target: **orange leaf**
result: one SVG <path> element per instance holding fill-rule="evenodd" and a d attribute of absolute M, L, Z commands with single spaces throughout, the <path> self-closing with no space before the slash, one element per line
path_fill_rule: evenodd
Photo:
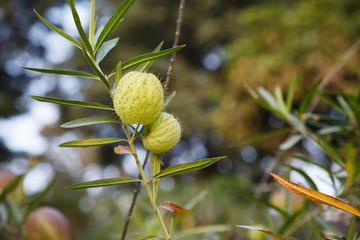
<path fill-rule="evenodd" d="M 286 188 L 291 191 L 303 197 L 315 202 L 331 206 L 350 213 L 355 215 L 360 216 L 360 211 L 359 211 L 348 204 L 338 199 L 322 193 L 317 191 L 312 190 L 301 186 L 292 182 L 288 181 L 285 179 L 273 173 L 270 173 L 276 180 Z"/>
<path fill-rule="evenodd" d="M 131 149 L 127 146 L 118 145 L 118 146 L 114 148 L 114 152 L 119 155 L 128 154 L 132 154 L 132 153 Z"/>
<path fill-rule="evenodd" d="M 183 208 L 180 206 L 172 202 L 166 201 L 165 201 L 161 203 L 159 207 L 171 212 L 174 214 L 179 215 L 183 215 L 189 213 L 194 211 L 191 209 L 187 209 Z"/>

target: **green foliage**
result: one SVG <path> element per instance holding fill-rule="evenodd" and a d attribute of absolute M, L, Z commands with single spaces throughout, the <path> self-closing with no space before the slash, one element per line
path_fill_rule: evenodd
<path fill-rule="evenodd" d="M 312 96 L 310 87 L 319 79 L 324 77 L 338 60 L 345 62 L 339 56 L 347 51 L 358 39 L 359 19 L 359 5 L 357 0 L 348 0 L 337 2 L 304 0 L 287 3 L 280 1 L 263 2 L 259 4 L 253 4 L 236 11 L 234 26 L 239 31 L 234 31 L 232 37 L 225 46 L 229 59 L 224 72 L 225 82 L 221 84 L 210 86 L 207 91 L 213 91 L 217 88 L 218 95 L 215 100 L 217 104 L 211 118 L 215 128 L 223 134 L 226 141 L 238 143 L 258 135 L 268 130 L 267 121 L 263 121 L 268 117 L 263 110 L 263 106 L 257 106 L 247 97 L 245 84 L 249 84 L 254 90 L 262 86 L 272 92 L 277 85 L 282 88 L 286 97 L 293 95 L 293 101 L 286 102 L 296 107 L 301 104 L 300 113 L 304 111 L 307 106 L 307 96 Z M 327 88 L 337 90 L 340 86 L 347 92 L 354 92 L 357 87 L 356 70 L 346 69 L 341 69 L 334 77 Z M 272 144 L 260 144 L 256 147 L 268 150 L 274 150 L 282 138 L 273 138 Z M 359 66 L 359 56 L 355 53 L 352 58 L 346 61 L 349 66 Z M 292 90 L 291 81 L 295 74 L 298 79 L 296 90 Z"/>
<path fill-rule="evenodd" d="M 359 175 L 356 159 L 360 150 L 357 139 L 358 126 L 356 120 L 355 105 L 351 106 L 350 102 L 359 102 L 359 96 L 355 95 L 345 94 L 342 90 L 338 91 L 327 92 L 320 89 L 320 80 L 311 86 L 305 97 L 297 109 L 295 108 L 290 109 L 285 106 L 292 106 L 292 97 L 287 96 L 285 101 L 280 89 L 277 86 L 273 94 L 261 87 L 258 90 L 259 94 L 250 88 L 250 95 L 266 109 L 275 114 L 291 127 L 292 131 L 288 138 L 279 147 L 283 154 L 295 148 L 299 148 L 299 141 L 303 139 L 312 139 L 314 143 L 317 143 L 328 159 L 332 161 L 340 168 L 339 172 L 334 172 L 331 167 L 322 163 L 300 156 L 290 156 L 290 158 L 298 159 L 307 163 L 309 167 L 312 165 L 324 169 L 328 174 L 333 184 L 333 188 L 338 190 L 337 195 L 345 198 L 352 192 L 350 187 L 358 184 Z M 310 210 L 304 208 L 300 211 L 290 216 L 280 215 L 285 219 L 285 224 L 275 232 L 290 237 L 292 233 L 296 232 L 296 228 L 300 228 L 307 222 L 311 220 L 313 227 L 316 239 L 323 239 L 324 228 L 330 231 L 337 235 L 328 235 L 326 239 L 342 239 L 340 236 L 344 234 L 331 224 L 324 220 L 314 219 Z M 313 104 L 319 98 L 324 100 L 325 104 L 328 104 L 329 108 L 336 109 L 341 115 L 340 119 L 337 115 L 308 112 L 308 106 Z M 316 191 L 318 189 L 317 184 L 311 177 L 306 169 L 293 166 L 291 161 L 283 165 L 287 172 L 296 172 L 302 176 L 310 187 Z M 355 229 L 355 217 L 353 217 L 348 226 L 346 235 L 346 239 L 354 239 Z M 291 84 L 290 96 L 296 87 L 298 80 L 295 78 Z M 259 204 L 269 207 L 272 206 L 260 199 L 253 199 Z M 309 218 L 304 222 L 299 221 L 304 214 L 308 214 Z M 347 177 L 343 179 L 338 173 L 343 172 Z M 340 189 L 336 186 L 336 182 L 340 182 L 342 187 Z M 305 197 L 316 202 L 320 202 L 309 197 Z M 356 200 L 351 202 L 357 204 L 360 202 Z M 339 200 L 339 208 L 342 209 L 341 204 Z M 297 190 L 291 190 L 298 194 Z M 355 214 L 356 208 L 352 213 Z M 326 203 L 325 199 L 322 203 Z"/>

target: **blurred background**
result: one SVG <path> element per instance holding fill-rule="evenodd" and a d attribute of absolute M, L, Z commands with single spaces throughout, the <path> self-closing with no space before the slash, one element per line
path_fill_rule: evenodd
<path fill-rule="evenodd" d="M 285 92 L 296 73 L 301 81 L 295 99 L 300 100 L 309 86 L 325 75 L 339 58 L 360 36 L 360 2 L 356 0 L 331 1 L 325 0 L 264 1 L 209 0 L 205 1 L 187 1 L 181 31 L 180 44 L 187 45 L 177 56 L 169 92 L 176 91 L 176 96 L 168 110 L 180 119 L 183 129 L 182 141 L 172 150 L 164 156 L 164 164 L 168 166 L 208 157 L 227 155 L 228 158 L 207 169 L 162 180 L 159 201 L 172 201 L 184 206 L 192 199 L 196 199 L 195 213 L 176 218 L 178 231 L 211 224 L 221 224 L 223 232 L 219 233 L 212 232 L 183 239 L 239 239 L 236 224 L 250 224 L 266 225 L 260 208 L 255 210 L 249 223 L 247 216 L 251 201 L 243 195 L 253 194 L 268 165 L 272 162 L 279 145 L 287 136 L 277 137 L 250 145 L 241 145 L 241 143 L 263 133 L 284 127 L 283 122 L 257 105 L 246 90 L 245 82 L 253 88 L 261 86 L 272 91 L 275 86 L 281 86 Z M 120 137 L 124 134 L 118 126 L 109 124 L 85 127 L 72 130 L 60 128 L 61 124 L 79 117 L 98 116 L 115 117 L 113 113 L 78 108 L 64 107 L 35 101 L 29 96 L 37 95 L 98 102 L 108 105 L 112 104 L 105 89 L 93 80 L 36 73 L 25 70 L 20 67 L 70 69 L 91 72 L 80 51 L 45 26 L 36 16 L 33 9 L 52 23 L 79 40 L 70 10 L 65 1 L 49 0 L 6 0 L 0 2 L 0 168 L 10 170 L 16 175 L 26 173 L 22 183 L 22 190 L 27 199 L 32 199 L 54 179 L 54 185 L 43 200 L 42 205 L 54 206 L 63 212 L 71 223 L 73 239 L 118 239 L 131 201 L 134 185 L 71 191 L 63 188 L 75 182 L 122 176 L 137 176 L 137 170 L 131 156 L 118 156 L 112 151 L 116 145 L 83 149 L 59 148 L 60 143 L 72 140 L 99 137 Z M 137 1 L 125 16 L 125 20 L 111 37 L 121 37 L 118 44 L 100 64 L 106 73 L 111 72 L 119 61 L 152 51 L 163 40 L 165 48 L 170 48 L 173 42 L 179 1 Z M 156 234 L 158 226 L 149 207 L 146 194 L 140 194 L 129 229 L 129 239 L 143 233 Z M 358 81 L 354 73 L 343 68 L 332 80 L 327 89 L 342 89 L 350 94 L 355 91 Z M 120 3 L 112 0 L 96 1 L 98 21 L 98 26 L 105 23 Z M 88 27 L 90 0 L 77 0 L 76 5 L 84 28 Z M 296 146 L 296 151 L 325 158 L 310 141 L 305 140 Z M 151 71 L 165 78 L 170 58 L 155 61 Z M 359 66 L 360 57 L 358 53 L 349 60 L 353 65 Z M 145 159 L 145 150 L 139 145 L 140 158 Z M 269 198 L 271 192 L 266 190 L 262 196 L 265 200 Z M 316 111 L 329 111 L 320 105 Z M 325 184 L 323 190 L 331 191 Z"/>

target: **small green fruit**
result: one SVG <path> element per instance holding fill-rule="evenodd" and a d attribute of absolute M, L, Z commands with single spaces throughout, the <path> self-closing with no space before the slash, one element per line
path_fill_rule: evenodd
<path fill-rule="evenodd" d="M 165 152 L 169 150 L 176 145 L 180 138 L 181 134 L 181 127 L 177 119 L 175 119 L 173 115 L 163 112 L 153 123 L 149 125 L 149 130 L 143 139 L 143 143 L 145 148 L 154 153 L 161 153 Z"/>
<path fill-rule="evenodd" d="M 130 124 L 138 123 L 147 125 L 153 122 L 159 115 L 163 107 L 164 99 L 163 88 L 158 78 L 154 74 L 132 71 L 124 75 L 119 82 L 114 97 L 114 107 L 117 114 L 120 118 L 122 122 Z"/>

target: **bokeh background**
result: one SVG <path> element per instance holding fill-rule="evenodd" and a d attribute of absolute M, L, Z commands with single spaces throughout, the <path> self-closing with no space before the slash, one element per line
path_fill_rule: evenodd
<path fill-rule="evenodd" d="M 183 127 L 182 141 L 171 151 L 164 156 L 164 165 L 172 165 L 209 157 L 225 155 L 230 157 L 205 170 L 162 180 L 160 200 L 168 200 L 183 205 L 194 199 L 198 202 L 194 207 L 195 213 L 176 218 L 178 231 L 216 223 L 225 231 L 221 233 L 210 233 L 184 239 L 240 239 L 235 224 L 249 224 L 247 217 L 251 202 L 244 194 L 252 195 L 267 167 L 273 160 L 279 145 L 287 136 L 277 137 L 250 145 L 240 145 L 245 141 L 265 132 L 284 127 L 283 122 L 260 108 L 248 94 L 245 83 L 254 88 L 262 86 L 270 90 L 279 85 L 285 91 L 297 73 L 301 83 L 296 92 L 296 100 L 300 100 L 309 86 L 327 73 L 338 59 L 360 36 L 360 2 L 356 0 L 331 1 L 325 0 L 264 1 L 209 0 L 205 1 L 187 1 L 181 31 L 180 43 L 188 45 L 178 53 L 169 92 L 176 91 L 176 97 L 168 110 L 179 118 Z M 118 156 L 113 153 L 114 145 L 88 149 L 70 149 L 57 147 L 60 143 L 71 140 L 98 137 L 121 137 L 123 133 L 119 127 L 111 124 L 85 127 L 74 130 L 60 128 L 61 124 L 76 118 L 91 116 L 104 116 L 115 117 L 113 113 L 52 105 L 35 101 L 29 96 L 38 95 L 99 102 L 111 106 L 111 101 L 106 92 L 97 82 L 86 79 L 29 72 L 20 67 L 72 69 L 91 72 L 79 50 L 47 28 L 36 16 L 33 9 L 48 20 L 78 39 L 75 26 L 72 21 L 71 13 L 65 1 L 49 0 L 6 0 L 0 2 L 0 167 L 18 174 L 26 173 L 22 185 L 25 198 L 33 198 L 55 178 L 55 184 L 41 204 L 53 206 L 61 210 L 71 222 L 73 239 L 118 239 L 131 199 L 134 185 L 74 191 L 67 190 L 63 187 L 76 182 L 121 176 L 137 176 L 136 167 L 130 156 Z M 105 72 L 110 72 L 119 60 L 123 60 L 152 51 L 162 40 L 166 49 L 172 46 L 179 1 L 151 0 L 136 2 L 112 37 L 120 37 L 119 43 L 108 55 L 101 64 Z M 158 227 L 147 201 L 147 196 L 140 194 L 130 226 L 129 237 L 135 237 L 142 232 L 157 233 Z M 349 93 L 355 90 L 358 82 L 353 72 L 343 68 L 332 80 L 327 89 L 341 89 Z M 96 1 L 99 25 L 104 24 L 118 5 L 118 0 Z M 308 155 L 325 158 L 314 144 L 304 139 L 295 150 Z M 75 2 L 84 27 L 88 26 L 90 1 L 80 0 Z M 151 70 L 164 79 L 169 63 L 169 57 L 155 62 Z M 253 211 L 250 224 L 266 225 L 260 208 Z M 349 60 L 354 66 L 359 66 L 360 57 L 358 53 Z M 139 150 L 142 160 L 146 154 L 140 144 Z M 262 197 L 268 199 L 270 192 L 265 191 Z M 320 106 L 316 111 L 327 111 Z M 323 190 L 330 191 L 325 185 Z"/>

